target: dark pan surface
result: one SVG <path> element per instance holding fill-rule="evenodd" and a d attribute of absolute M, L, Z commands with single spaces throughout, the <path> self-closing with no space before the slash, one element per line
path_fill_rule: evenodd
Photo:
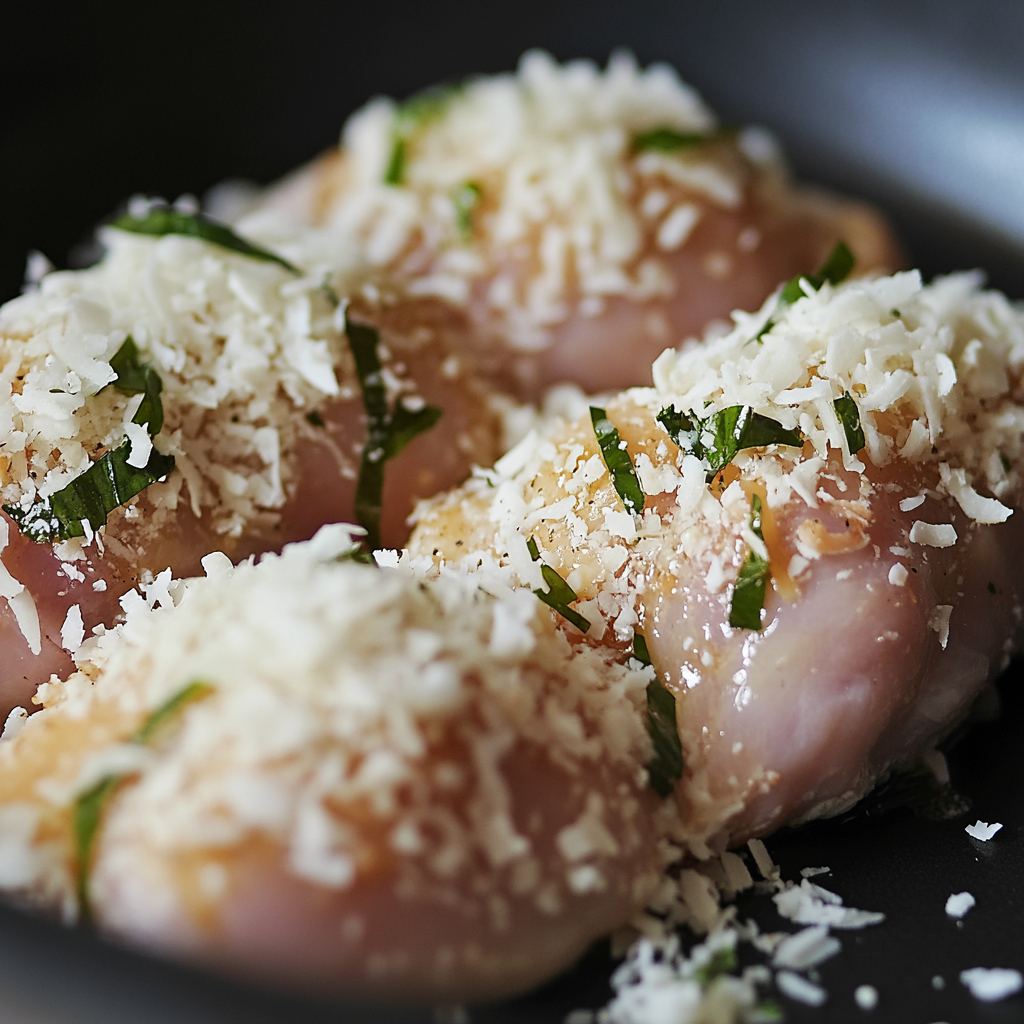
<path fill-rule="evenodd" d="M 511 68 L 524 48 L 541 45 L 559 56 L 604 59 L 616 46 L 628 46 L 642 61 L 669 60 L 730 121 L 759 121 L 778 131 L 800 175 L 873 199 L 895 220 L 913 260 L 927 275 L 964 267 L 984 266 L 992 283 L 1020 299 L 1024 294 L 1024 6 L 999 0 L 814 3 L 809 0 L 701 3 L 370 3 L 181 2 L 24 5 L 0 18 L 0 299 L 18 293 L 27 249 L 39 248 L 60 266 L 82 264 L 93 226 L 134 191 L 177 196 L 237 175 L 268 182 L 333 143 L 345 115 L 376 92 L 402 96 L 433 82 Z M 852 905 L 887 913 L 883 926 L 842 935 L 844 952 L 819 970 L 831 1000 L 819 1011 L 783 1002 L 790 1022 L 869 1021 L 908 1024 L 1024 1021 L 1024 995 L 993 1005 L 976 1003 L 956 979 L 961 969 L 977 966 L 1024 967 L 1024 708 L 1019 665 L 1003 679 L 1004 714 L 999 721 L 976 727 L 950 756 L 954 782 L 974 803 L 969 818 L 930 823 L 903 812 L 787 833 L 767 843 L 788 878 L 810 864 L 833 868 L 825 881 Z M 239 985 L 147 959 L 0 907 L 0 1021 L 21 1024 L 291 1024 L 432 1021 L 432 1011 L 319 1003 Z M 577 968 L 536 993 L 505 1004 L 471 1009 L 476 1024 L 560 1024 L 568 1010 L 607 1002 L 610 960 L 597 948 Z M 945 898 L 967 888 L 979 901 L 960 927 L 945 916 Z M 978 844 L 962 830 L 974 818 L 1004 823 L 994 841 Z M 879 1007 L 868 1014 L 854 1005 L 853 990 L 866 982 L 879 989 Z M 767 901 L 750 899 L 740 909 L 767 927 L 780 924 Z"/>

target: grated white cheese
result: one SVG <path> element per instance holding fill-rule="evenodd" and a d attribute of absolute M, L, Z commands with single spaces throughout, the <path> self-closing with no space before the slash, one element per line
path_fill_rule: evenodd
<path fill-rule="evenodd" d="M 783 970 L 776 973 L 775 978 L 776 985 L 782 993 L 795 1001 L 811 1006 L 816 1007 L 823 1005 L 827 1000 L 827 993 L 823 988 L 788 970 Z"/>
<path fill-rule="evenodd" d="M 1003 827 L 1001 823 L 994 823 L 990 824 L 979 820 L 972 825 L 965 826 L 966 833 L 973 838 L 982 841 L 990 841 L 998 831 Z"/>
<path fill-rule="evenodd" d="M 1001 1000 L 1017 993 L 1024 987 L 1024 978 L 1019 970 L 1008 968 L 984 968 L 978 967 L 961 971 L 960 980 L 970 991 L 973 996 L 980 1001 L 993 1002 Z"/>
<path fill-rule="evenodd" d="M 950 895 L 945 904 L 945 911 L 947 915 L 953 918 L 959 919 L 964 917 L 968 911 L 976 905 L 976 901 L 972 894 L 968 892 L 963 892 Z"/>

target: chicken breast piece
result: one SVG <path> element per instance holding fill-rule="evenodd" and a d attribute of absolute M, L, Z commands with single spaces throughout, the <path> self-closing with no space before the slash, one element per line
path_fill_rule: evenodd
<path fill-rule="evenodd" d="M 641 710 L 650 673 L 604 651 L 575 652 L 528 592 L 509 590 L 507 572 L 427 574 L 409 565 L 383 569 L 352 563 L 348 527 L 327 527 L 310 541 L 233 569 L 223 555 L 207 560 L 208 578 L 175 584 L 134 607 L 123 630 L 93 641 L 81 673 L 41 688 L 44 709 L 0 745 L 0 828 L 6 852 L 0 882 L 7 893 L 75 919 L 88 914 L 105 933 L 168 955 L 249 977 L 307 989 L 432 1002 L 494 997 L 529 988 L 573 962 L 594 939 L 628 919 L 655 889 L 673 848 L 658 842 L 671 816 L 646 783 L 651 747 Z M 82 840 L 83 808 L 93 808 L 95 828 Z"/>
<path fill-rule="evenodd" d="M 579 419 L 548 425 L 458 492 L 421 505 L 410 550 L 444 563 L 471 565 L 481 557 L 496 558 L 526 576 L 532 565 L 528 544 L 570 587 L 573 600 L 561 604 L 585 621 L 564 627 L 579 640 L 628 649 L 640 631 L 661 682 L 674 694 L 684 768 L 676 793 L 690 851 L 699 858 L 790 823 L 832 814 L 851 806 L 894 766 L 914 762 L 960 721 L 983 686 L 1004 668 L 1020 637 L 1021 529 L 1011 508 L 1019 502 L 1022 408 L 1017 396 L 1024 349 L 1024 322 L 1002 295 L 979 291 L 976 279 L 964 274 L 924 288 L 915 273 L 813 289 L 791 305 L 769 303 L 723 338 L 660 357 L 653 370 L 658 388 L 629 391 Z M 638 494 L 644 511 L 627 508 Z"/>
<path fill-rule="evenodd" d="M 220 549 L 236 560 L 311 536 L 323 523 L 357 518 L 356 495 L 369 427 L 362 385 L 335 301 L 315 268 L 304 278 L 275 263 L 177 234 L 153 237 L 107 228 L 105 259 L 90 270 L 50 274 L 39 287 L 0 310 L 0 436 L 0 482 L 7 539 L 0 552 L 10 580 L 0 603 L 0 715 L 27 703 L 39 682 L 72 671 L 70 656 L 97 626 L 113 626 L 124 593 L 169 568 L 179 577 L 198 573 L 202 556 Z M 387 415 L 405 408 L 408 420 L 431 405 L 441 412 L 425 437 L 406 427 L 405 447 L 385 460 L 378 522 L 384 543 L 401 544 L 407 535 L 405 521 L 416 500 L 460 482 L 475 462 L 489 463 L 499 452 L 501 425 L 482 381 L 451 352 L 451 314 L 411 324 L 392 314 L 382 326 L 376 352 Z M 154 438 L 144 414 L 138 377 L 155 376 L 161 422 Z M 62 494 L 75 498 L 58 531 L 29 525 Z M 139 472 L 139 485 L 124 479 Z"/>
<path fill-rule="evenodd" d="M 238 222 L 246 234 L 285 246 L 298 224 L 316 226 L 319 244 L 335 266 L 368 275 L 405 302 L 429 297 L 465 311 L 468 347 L 505 389 L 535 400 L 550 385 L 569 380 L 592 392 L 650 383 L 649 366 L 664 347 L 701 334 L 710 322 L 759 305 L 779 281 L 817 269 L 840 238 L 849 242 L 862 273 L 893 271 L 905 262 L 884 219 L 868 206 L 796 186 L 789 178 L 776 145 L 764 130 L 724 130 L 696 94 L 664 64 L 641 70 L 627 54 L 614 55 L 604 72 L 586 61 L 560 65 L 536 50 L 525 55 L 516 74 L 477 78 L 459 86 L 428 91 L 400 104 L 377 100 L 349 119 L 340 147 L 272 190 Z"/>

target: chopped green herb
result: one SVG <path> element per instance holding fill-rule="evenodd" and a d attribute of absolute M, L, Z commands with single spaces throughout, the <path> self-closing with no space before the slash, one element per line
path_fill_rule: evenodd
<path fill-rule="evenodd" d="M 654 749 L 654 756 L 647 766 L 651 786 L 659 796 L 666 797 L 671 794 L 676 783 L 682 777 L 683 761 L 681 742 L 678 733 L 675 696 L 656 678 L 647 685 L 648 729 Z M 634 630 L 632 657 L 645 666 L 650 667 L 652 663 L 644 635 Z"/>
<path fill-rule="evenodd" d="M 285 259 L 267 250 L 254 245 L 239 236 L 230 228 L 199 214 L 186 214 L 167 206 L 158 206 L 150 209 L 143 218 L 125 214 L 113 221 L 111 226 L 127 232 L 153 236 L 180 235 L 197 238 L 217 246 L 257 260 L 275 263 L 297 276 L 301 275 L 301 271 Z"/>
<path fill-rule="evenodd" d="M 587 633 L 591 624 L 585 617 L 568 605 L 578 600 L 578 595 L 551 566 L 541 562 L 540 566 L 543 579 L 548 587 L 547 592 L 536 588 L 533 593 L 544 603 L 560 614 L 579 629 L 583 633 Z M 539 549 L 533 537 L 529 537 L 526 545 L 533 561 L 540 561 Z"/>
<path fill-rule="evenodd" d="M 719 976 L 729 973 L 737 968 L 737 959 L 734 947 L 725 947 L 715 950 L 709 962 L 695 972 L 694 977 L 704 988 Z"/>
<path fill-rule="evenodd" d="M 736 129 L 729 127 L 710 132 L 684 132 L 665 126 L 660 126 L 635 134 L 632 141 L 633 149 L 638 152 L 653 151 L 672 153 L 719 141 L 736 135 Z"/>
<path fill-rule="evenodd" d="M 834 407 L 843 427 L 851 455 L 855 455 L 865 447 L 866 442 L 857 406 L 853 397 L 847 392 L 834 402 Z"/>
<path fill-rule="evenodd" d="M 781 1024 L 786 1019 L 782 1009 L 775 1001 L 767 1000 L 757 1005 L 750 1016 L 744 1018 L 747 1024 Z"/>
<path fill-rule="evenodd" d="M 670 796 L 683 773 L 683 756 L 677 721 L 677 708 L 675 696 L 659 680 L 654 680 L 647 685 L 648 730 L 654 749 L 654 755 L 647 768 L 651 785 L 657 794 L 663 798 Z"/>
<path fill-rule="evenodd" d="M 91 866 L 91 856 L 94 840 L 99 827 L 105 806 L 123 779 L 124 775 L 107 775 L 76 799 L 74 810 L 74 825 L 77 874 L 77 894 L 82 924 L 90 924 L 92 920 L 92 910 L 89 889 L 89 877 Z"/>
<path fill-rule="evenodd" d="M 131 742 L 141 745 L 147 745 L 160 730 L 187 704 L 207 696 L 213 692 L 213 687 L 201 681 L 194 681 L 170 698 L 153 712 L 131 738 Z"/>
<path fill-rule="evenodd" d="M 902 315 L 900 310 L 896 308 L 892 308 L 889 313 L 896 318 L 901 318 Z"/>
<path fill-rule="evenodd" d="M 754 412 L 750 406 L 731 406 L 705 418 L 681 412 L 670 406 L 661 410 L 657 418 L 677 446 L 702 460 L 707 468 L 707 477 L 709 481 L 736 457 L 740 450 L 777 444 L 799 447 L 803 442 L 800 432 L 786 428 L 775 420 Z"/>
<path fill-rule="evenodd" d="M 152 437 L 161 432 L 164 417 L 161 398 L 162 380 L 154 367 L 142 361 L 137 346 L 129 335 L 110 361 L 110 366 L 118 376 L 111 386 L 126 394 L 143 394 L 144 398 L 132 419 L 134 423 L 145 426 Z"/>
<path fill-rule="evenodd" d="M 633 648 L 632 657 L 646 667 L 652 664 L 644 635 L 634 629 Z"/>
<path fill-rule="evenodd" d="M 374 327 L 346 322 L 346 333 L 356 365 L 367 422 L 367 439 L 363 449 L 355 499 L 355 512 L 357 520 L 366 531 L 366 542 L 371 551 L 381 547 L 380 525 L 384 479 L 385 462 L 399 454 L 413 438 L 436 425 L 444 412 L 438 407 L 426 405 L 414 410 L 398 399 L 393 410 L 388 409 L 386 392 L 378 349 L 379 333 Z"/>
<path fill-rule="evenodd" d="M 769 561 L 750 549 L 733 589 L 729 621 L 730 627 L 758 630 L 762 630 L 762 613 L 767 583 L 770 573 Z M 754 494 L 752 501 L 750 524 L 751 530 L 758 538 L 763 540 L 761 521 L 761 498 Z"/>
<path fill-rule="evenodd" d="M 1008 474 L 1011 469 L 1011 463 L 1009 459 L 1004 454 L 1000 452 L 999 455 L 1000 463 L 1003 469 L 1004 473 Z"/>
<path fill-rule="evenodd" d="M 107 804 L 127 774 L 121 773 L 106 776 L 76 798 L 74 809 L 74 825 L 77 878 L 77 892 L 81 919 L 86 925 L 92 921 L 92 909 L 89 888 L 89 879 L 93 846 Z M 148 745 L 153 738 L 183 706 L 212 692 L 213 688 L 207 684 L 197 681 L 188 685 L 154 711 L 131 737 L 129 742 L 140 745 Z"/>
<path fill-rule="evenodd" d="M 16 523 L 23 534 L 38 543 L 49 543 L 86 535 L 85 521 L 94 532 L 104 525 L 109 514 L 153 483 L 165 477 L 175 468 L 174 456 L 163 455 L 153 448 L 145 468 L 131 467 L 127 462 L 131 449 L 130 441 L 125 441 L 118 447 L 108 452 L 62 489 L 49 497 L 35 502 L 26 509 L 17 504 L 4 505 L 3 509 Z"/>
<path fill-rule="evenodd" d="M 645 499 L 634 466 L 624 443 L 621 439 L 618 431 L 608 418 L 604 408 L 590 406 L 590 414 L 595 434 L 615 489 L 627 511 L 636 514 L 642 512 Z"/>
<path fill-rule="evenodd" d="M 846 242 L 838 241 L 816 274 L 807 275 L 797 275 L 784 286 L 773 314 L 753 339 L 761 343 L 763 338 L 775 325 L 778 315 L 786 308 L 805 296 L 801 281 L 806 281 L 814 291 L 819 290 L 826 281 L 833 285 L 839 284 L 847 278 L 855 265 L 855 257 Z"/>
<path fill-rule="evenodd" d="M 405 101 L 396 110 L 392 130 L 392 146 L 383 180 L 386 185 L 400 186 L 404 180 L 408 154 L 407 145 L 411 137 L 424 126 L 442 116 L 451 100 L 461 89 L 461 85 L 443 85 L 424 90 Z"/>
<path fill-rule="evenodd" d="M 987 588 L 990 594 L 995 595 L 997 594 L 997 589 L 994 583 L 990 581 L 987 585 Z"/>
<path fill-rule="evenodd" d="M 474 212 L 482 196 L 482 188 L 474 182 L 466 182 L 455 189 L 452 196 L 452 200 L 455 208 L 457 229 L 463 240 L 468 240 L 472 237 Z"/>
<path fill-rule="evenodd" d="M 312 426 L 323 429 L 326 425 L 321 414 L 317 411 L 313 410 L 306 415 L 306 419 Z"/>

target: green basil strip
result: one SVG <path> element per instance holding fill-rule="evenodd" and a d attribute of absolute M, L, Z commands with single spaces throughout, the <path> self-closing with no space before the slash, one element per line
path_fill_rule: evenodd
<path fill-rule="evenodd" d="M 681 743 L 678 733 L 675 696 L 656 678 L 649 683 L 646 690 L 648 711 L 648 730 L 654 749 L 654 756 L 647 766 L 651 786 L 660 797 L 667 797 L 672 793 L 683 772 L 683 757 Z M 632 658 L 649 668 L 652 664 L 645 636 L 634 630 Z"/>
<path fill-rule="evenodd" d="M 73 816 L 77 875 L 77 894 L 82 923 L 89 924 L 93 919 L 89 882 L 93 846 L 108 802 L 126 777 L 125 773 L 105 776 L 76 799 Z M 155 710 L 132 736 L 130 742 L 140 745 L 147 745 L 161 728 L 188 703 L 206 696 L 214 689 L 207 684 L 197 681 L 188 685 Z"/>
<path fill-rule="evenodd" d="M 681 450 L 694 455 L 705 463 L 709 481 L 736 457 L 740 450 L 777 444 L 798 447 L 802 446 L 803 440 L 799 431 L 786 428 L 775 420 L 754 412 L 750 406 L 731 406 L 705 418 L 689 413 L 680 412 L 670 406 L 661 410 L 657 418 L 673 441 Z M 710 444 L 704 440 L 709 434 Z"/>
<path fill-rule="evenodd" d="M 651 666 L 652 662 L 649 653 L 645 636 L 634 629 L 633 646 L 632 657 L 644 666 Z"/>
<path fill-rule="evenodd" d="M 162 429 L 164 417 L 161 397 L 162 381 L 156 369 L 140 359 L 139 350 L 130 335 L 111 359 L 109 364 L 118 376 L 112 386 L 126 394 L 143 394 L 144 398 L 133 418 L 134 423 L 146 426 L 150 436 L 156 436 Z"/>
<path fill-rule="evenodd" d="M 684 132 L 665 126 L 660 126 L 645 131 L 636 133 L 632 140 L 633 149 L 638 152 L 651 151 L 670 153 L 692 148 L 734 137 L 736 133 L 736 128 L 725 127 L 712 132 Z"/>
<path fill-rule="evenodd" d="M 735 947 L 718 948 L 713 954 L 709 962 L 695 972 L 694 977 L 704 988 L 710 985 L 715 979 L 736 969 L 738 965 Z"/>
<path fill-rule="evenodd" d="M 795 276 L 784 286 L 773 314 L 753 339 L 761 343 L 763 338 L 775 325 L 779 314 L 786 308 L 805 296 L 801 281 L 806 280 L 816 292 L 826 281 L 833 285 L 837 285 L 846 279 L 853 270 L 856 260 L 848 245 L 843 241 L 838 241 L 816 274 Z"/>
<path fill-rule="evenodd" d="M 423 127 L 442 116 L 452 98 L 461 90 L 462 86 L 457 84 L 437 86 L 418 93 L 401 104 L 396 110 L 392 130 L 392 147 L 383 178 L 384 185 L 400 186 L 404 180 L 408 157 L 407 144 L 410 138 Z"/>
<path fill-rule="evenodd" d="M 751 549 L 741 568 L 733 590 L 729 620 L 729 625 L 734 628 L 750 629 L 759 631 L 763 628 L 762 615 L 767 584 L 770 574 L 770 563 Z M 752 532 L 759 538 L 763 540 L 761 524 L 761 498 L 754 494 L 752 501 L 750 524 Z"/>
<path fill-rule="evenodd" d="M 122 781 L 123 775 L 111 775 L 105 777 L 76 799 L 74 810 L 74 830 L 77 876 L 76 886 L 81 923 L 88 925 L 92 922 L 92 907 L 89 889 L 89 877 L 93 844 L 100 825 L 105 806 Z"/>
<path fill-rule="evenodd" d="M 618 431 L 608 418 L 604 408 L 590 406 L 590 414 L 595 435 L 616 491 L 627 511 L 637 515 L 642 512 L 645 500 L 634 466 Z"/>
<path fill-rule="evenodd" d="M 165 477 L 175 468 L 174 456 L 160 454 L 154 447 L 145 468 L 130 467 L 127 462 L 131 449 L 130 441 L 126 441 L 96 461 L 83 473 L 50 497 L 37 501 L 26 509 L 17 504 L 4 505 L 3 509 L 18 526 L 22 533 L 37 543 L 49 543 L 86 535 L 84 520 L 94 532 L 104 525 L 109 514 L 153 483 Z"/>
<path fill-rule="evenodd" d="M 578 595 L 553 568 L 542 561 L 540 566 L 543 579 L 548 587 L 547 592 L 536 588 L 533 593 L 544 603 L 560 614 L 580 630 L 584 634 L 588 632 L 591 624 L 584 616 L 568 606 L 578 599 Z M 529 537 L 526 542 L 531 557 L 535 562 L 540 560 L 538 545 L 533 538 Z"/>
<path fill-rule="evenodd" d="M 112 222 L 111 227 L 128 232 L 159 237 L 167 235 L 179 235 L 197 238 L 222 248 L 256 260 L 275 263 L 297 276 L 303 273 L 291 263 L 272 252 L 252 244 L 239 236 L 229 227 L 199 214 L 186 214 L 167 206 L 153 207 L 144 217 L 136 217 L 129 214 L 122 215 Z"/>
<path fill-rule="evenodd" d="M 482 188 L 474 182 L 466 182 L 455 189 L 452 195 L 452 200 L 455 207 L 457 229 L 463 240 L 468 240 L 472 237 L 474 212 L 482 196 Z"/>
<path fill-rule="evenodd" d="M 866 441 L 861 422 L 858 409 L 854 398 L 846 391 L 841 397 L 834 402 L 834 408 L 842 424 L 851 455 L 855 455 L 865 447 Z"/>
<path fill-rule="evenodd" d="M 654 749 L 654 755 L 647 768 L 651 785 L 655 792 L 663 798 L 671 795 L 683 772 L 683 754 L 678 731 L 676 698 L 661 682 L 654 680 L 647 685 L 648 730 Z"/>
<path fill-rule="evenodd" d="M 214 688 L 208 684 L 200 681 L 194 681 L 170 698 L 153 712 L 131 738 L 131 742 L 141 745 L 147 745 L 158 732 L 187 704 L 212 694 Z"/>
<path fill-rule="evenodd" d="M 357 521 L 366 531 L 366 543 L 371 551 L 381 548 L 380 525 L 386 460 L 398 455 L 415 437 L 436 425 L 444 412 L 438 407 L 426 405 L 416 410 L 409 409 L 400 399 L 393 410 L 388 409 L 386 391 L 379 354 L 379 331 L 369 326 L 346 322 L 346 333 L 356 366 L 367 423 L 367 437 L 362 454 L 355 499 L 355 513 Z"/>

